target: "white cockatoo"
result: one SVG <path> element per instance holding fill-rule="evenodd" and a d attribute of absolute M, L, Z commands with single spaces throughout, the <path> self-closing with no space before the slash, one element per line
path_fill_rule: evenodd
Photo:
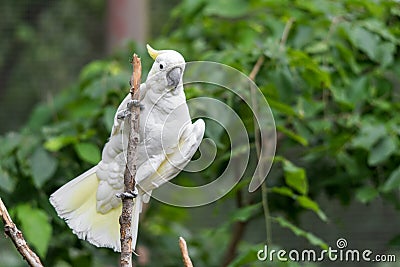
<path fill-rule="evenodd" d="M 140 115 L 140 142 L 137 149 L 137 166 L 136 183 L 137 195 L 134 201 L 132 224 L 132 246 L 135 250 L 139 218 L 143 203 L 147 203 L 150 198 L 150 192 L 176 176 L 190 160 L 200 144 L 204 134 L 205 126 L 204 121 L 200 119 L 192 124 L 183 89 L 182 77 L 185 65 L 184 59 L 180 53 L 172 50 L 155 50 L 147 46 L 149 54 L 155 61 L 148 75 L 146 82 L 140 85 L 140 104 L 142 108 Z M 122 203 L 119 197 L 124 189 L 124 173 L 126 165 L 126 153 L 128 134 L 128 123 L 124 124 L 123 114 L 127 114 L 127 107 L 132 101 L 129 93 L 119 106 L 114 119 L 114 123 L 109 140 L 104 147 L 101 160 L 97 165 L 66 184 L 51 195 L 50 201 L 61 218 L 65 219 L 68 225 L 78 237 L 100 247 L 108 247 L 120 252 L 120 231 L 119 218 L 122 208 Z"/>

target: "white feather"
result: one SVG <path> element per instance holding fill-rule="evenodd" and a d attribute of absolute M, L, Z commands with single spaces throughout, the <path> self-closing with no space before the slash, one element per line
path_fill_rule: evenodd
<path fill-rule="evenodd" d="M 157 170 L 149 177 L 143 178 L 139 178 L 138 186 L 144 191 L 148 193 L 165 183 L 173 178 L 184 168 L 196 151 L 204 135 L 205 125 L 203 120 L 199 119 L 193 124 L 189 124 L 185 129 L 179 141 L 179 145 L 175 147 L 174 151 L 165 158 L 158 166 Z"/>
<path fill-rule="evenodd" d="M 110 211 L 104 214 L 97 212 L 96 205 L 96 192 L 99 182 L 96 173 L 97 166 L 96 166 L 66 184 L 51 195 L 50 202 L 55 208 L 59 216 L 64 219 L 68 225 L 79 238 L 86 240 L 97 246 L 113 248 L 116 251 L 120 251 L 119 229 L 119 217 L 121 213 L 121 206 Z"/>

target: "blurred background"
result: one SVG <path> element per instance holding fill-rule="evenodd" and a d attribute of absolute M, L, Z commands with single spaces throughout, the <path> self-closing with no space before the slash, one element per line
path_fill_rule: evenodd
<path fill-rule="evenodd" d="M 141 56 L 145 78 L 152 62 L 144 48 L 149 42 L 155 49 L 173 49 L 182 53 L 187 61 L 206 60 L 224 63 L 249 75 L 257 61 L 261 63 L 255 81 L 267 99 L 276 120 L 278 141 L 276 157 L 266 183 L 254 193 L 248 193 L 247 188 L 257 160 L 257 134 L 249 108 L 239 99 L 222 88 L 213 90 L 197 85 L 185 87 L 187 97 L 210 96 L 221 100 L 230 105 L 242 119 L 248 131 L 252 147 L 251 161 L 241 182 L 227 195 L 215 203 L 192 209 L 177 208 L 153 201 L 145 211 L 140 225 L 138 266 L 182 266 L 178 243 L 178 236 L 186 237 L 194 266 L 301 266 L 292 262 L 259 262 L 255 254 L 267 244 L 275 249 L 323 249 L 329 246 L 335 249 L 337 239 L 346 238 L 349 249 L 370 249 L 376 254 L 394 254 L 398 263 L 333 262 L 315 263 L 301 263 L 302 266 L 400 266 L 400 195 L 400 115 L 400 6 L 397 0 L 312 0 L 308 1 L 270 0 L 184 0 L 180 1 L 142 0 L 92 0 L 22 1 L 2 0 L 0 14 L 0 195 L 18 226 L 22 229 L 28 242 L 40 256 L 46 266 L 118 266 L 119 255 L 107 249 L 100 249 L 78 239 L 58 217 L 48 201 L 49 195 L 62 185 L 98 162 L 102 148 L 107 139 L 115 110 L 127 91 L 131 68 L 129 61 L 133 51 Z M 214 140 L 218 148 L 217 160 L 207 169 L 199 173 L 181 173 L 173 183 L 190 186 L 208 183 L 220 175 L 230 160 L 241 160 L 240 152 L 231 154 L 229 137 L 217 123 L 207 122 L 206 136 Z M 3 237 L 0 241 L 0 266 L 27 266 L 9 240 Z"/>

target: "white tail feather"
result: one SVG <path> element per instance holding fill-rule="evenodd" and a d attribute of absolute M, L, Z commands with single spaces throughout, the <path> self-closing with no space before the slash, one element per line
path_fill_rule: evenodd
<path fill-rule="evenodd" d="M 132 234 L 132 249 L 135 250 L 137 239 L 138 234 L 139 216 L 142 211 L 142 206 L 143 202 L 142 199 L 142 195 L 139 194 L 134 201 L 135 201 L 134 204 L 131 224 Z"/>
<path fill-rule="evenodd" d="M 120 234 L 119 217 L 121 214 L 121 206 L 111 210 L 104 214 L 97 212 L 96 207 L 96 193 L 99 182 L 96 173 L 96 167 L 94 167 L 66 184 L 51 195 L 50 202 L 55 208 L 58 214 L 61 218 L 65 219 L 68 225 L 79 238 L 86 240 L 95 245 L 101 247 L 108 247 L 114 249 L 114 251 L 120 251 Z"/>

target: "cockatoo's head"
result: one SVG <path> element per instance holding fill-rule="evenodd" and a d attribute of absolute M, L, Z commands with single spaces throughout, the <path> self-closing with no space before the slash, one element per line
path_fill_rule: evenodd
<path fill-rule="evenodd" d="M 175 91 L 177 88 L 182 86 L 182 78 L 185 66 L 185 60 L 181 54 L 173 50 L 156 50 L 151 47 L 147 44 L 147 49 L 150 56 L 155 60 L 146 80 L 146 84 L 151 85 L 156 85 L 152 88 L 159 88 L 159 90 Z"/>

